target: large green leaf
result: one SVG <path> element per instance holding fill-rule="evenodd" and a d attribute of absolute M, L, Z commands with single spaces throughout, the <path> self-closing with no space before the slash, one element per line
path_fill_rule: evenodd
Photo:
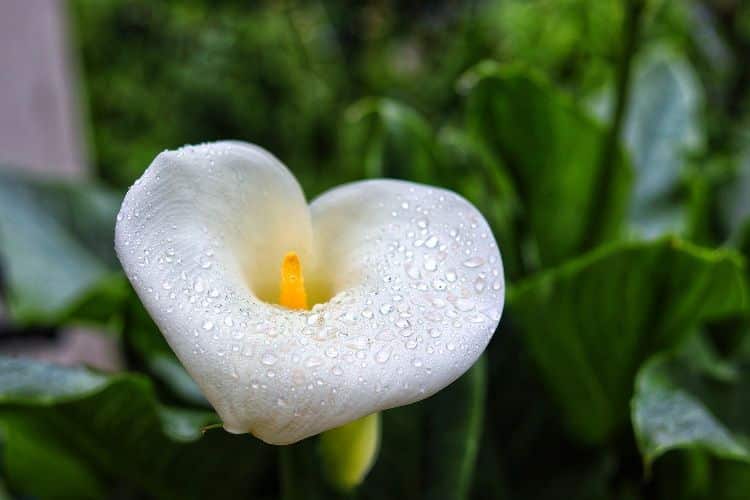
<path fill-rule="evenodd" d="M 630 151 L 636 171 L 634 195 L 631 203 L 630 218 L 637 231 L 648 236 L 658 235 L 668 230 L 680 230 L 684 224 L 682 209 L 673 199 L 686 174 L 685 162 L 686 154 L 701 146 L 701 139 L 698 119 L 701 106 L 700 84 L 693 70 L 686 61 L 667 51 L 647 53 L 638 63 L 634 76 L 624 130 L 626 144 Z"/>
<path fill-rule="evenodd" d="M 217 420 L 212 412 L 179 409 L 158 404 L 148 378 L 135 374 L 104 375 L 77 368 L 63 368 L 35 362 L 0 357 L 0 426 L 4 443 L 4 465 L 9 485 L 16 491 L 44 498 L 102 498 L 113 483 L 158 498 L 239 498 L 257 491 L 269 464 L 269 447 L 248 436 L 233 436 L 219 430 L 211 431 L 201 438 L 201 427 Z"/>
<path fill-rule="evenodd" d="M 353 163 L 345 167 L 352 169 L 352 175 L 356 177 L 383 177 L 398 178 L 427 183 L 434 181 L 433 132 L 428 123 L 414 109 L 395 101 L 382 98 L 364 98 L 346 109 L 343 139 L 344 158 Z"/>
<path fill-rule="evenodd" d="M 0 263 L 5 281 L 6 298 L 12 319 L 24 323 L 57 323 L 73 315 L 105 319 L 113 309 L 113 305 L 124 295 L 124 279 L 118 271 L 113 248 L 115 218 L 120 202 L 119 196 L 95 185 L 62 181 L 46 181 L 0 171 Z"/>
<path fill-rule="evenodd" d="M 425 474 L 428 480 L 423 486 L 425 490 L 425 498 L 436 499 L 468 499 L 483 430 L 486 395 L 486 382 L 487 374 L 486 361 L 483 356 L 462 378 L 447 389 L 440 392 L 425 402 L 426 454 Z"/>
<path fill-rule="evenodd" d="M 466 73 L 459 84 L 467 94 L 467 125 L 470 131 L 483 142 L 510 167 L 523 200 L 530 240 L 543 266 L 556 265 L 587 247 L 615 237 L 621 229 L 629 193 L 631 170 L 627 159 L 619 147 L 613 158 L 602 158 L 602 148 L 608 131 L 586 114 L 567 97 L 537 75 L 516 67 L 503 67 L 491 62 L 483 62 Z"/>
<path fill-rule="evenodd" d="M 717 379 L 694 365 L 690 359 L 684 359 L 674 356 L 656 356 L 644 365 L 638 373 L 635 393 L 631 406 L 632 423 L 640 450 L 647 468 L 660 456 L 672 449 L 704 449 L 721 458 L 740 460 L 750 464 L 750 441 L 742 433 L 750 430 L 747 413 L 750 408 L 750 397 L 745 395 L 750 387 L 750 366 L 739 369 L 730 380 Z"/>
<path fill-rule="evenodd" d="M 750 146 L 746 146 L 739 154 L 736 163 L 736 169 L 726 185 L 720 189 L 718 195 L 719 215 L 725 232 L 735 244 L 741 244 L 749 233 L 750 225 Z"/>
<path fill-rule="evenodd" d="M 518 226 L 521 222 L 521 204 L 515 187 L 502 160 L 472 136 L 461 130 L 445 126 L 438 134 L 436 144 L 436 154 L 440 170 L 440 180 L 443 186 L 448 187 L 463 195 L 477 207 L 487 219 L 502 251 L 505 274 L 511 279 L 522 275 L 523 268 Z"/>
<path fill-rule="evenodd" d="M 702 103 L 698 78 L 688 62 L 672 51 L 659 47 L 640 56 L 636 61 L 623 132 L 625 145 L 630 152 L 635 170 L 634 192 L 630 208 L 630 220 L 632 229 L 639 234 L 650 237 L 669 231 L 676 232 L 684 229 L 686 215 L 679 191 L 687 176 L 686 155 L 702 146 L 699 116 Z M 610 87 L 608 92 L 595 102 L 596 114 L 610 118 L 613 98 Z"/>
<path fill-rule="evenodd" d="M 614 245 L 600 250 L 521 283 L 510 291 L 509 298 L 510 316 L 521 325 L 529 352 L 539 368 L 544 381 L 556 398 L 568 427 L 579 439 L 591 443 L 599 443 L 611 437 L 627 419 L 627 408 L 637 368 L 651 353 L 676 346 L 698 321 L 742 311 L 748 306 L 742 259 L 733 252 L 705 250 L 677 240 L 666 239 L 653 242 Z"/>

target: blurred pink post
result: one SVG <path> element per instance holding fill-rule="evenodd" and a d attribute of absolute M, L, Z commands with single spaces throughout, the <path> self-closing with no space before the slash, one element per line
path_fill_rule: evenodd
<path fill-rule="evenodd" d="M 81 107 L 78 102 L 79 84 L 69 36 L 66 3 L 61 0 L 0 0 L 0 166 L 21 169 L 40 175 L 73 178 L 87 176 L 87 161 L 82 136 Z M 116 344 L 111 337 L 76 328 L 63 331 L 58 339 L 52 342 L 37 338 L 3 342 L 0 351 L 7 355 L 29 356 L 63 364 L 87 364 L 106 369 L 116 369 L 121 363 Z M 4 320 L 0 304 L 0 323 Z"/>
<path fill-rule="evenodd" d="M 0 0 L 0 163 L 61 176 L 79 176 L 84 174 L 86 161 L 81 134 L 81 120 L 77 98 L 77 84 L 68 33 L 66 3 L 60 0 Z"/>

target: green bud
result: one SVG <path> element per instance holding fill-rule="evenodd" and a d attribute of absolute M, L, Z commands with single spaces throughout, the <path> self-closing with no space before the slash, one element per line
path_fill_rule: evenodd
<path fill-rule="evenodd" d="M 319 445 L 323 471 L 329 483 L 335 488 L 341 491 L 350 491 L 361 483 L 374 464 L 379 450 L 380 438 L 380 413 L 375 413 L 340 427 L 328 431 L 321 434 Z"/>

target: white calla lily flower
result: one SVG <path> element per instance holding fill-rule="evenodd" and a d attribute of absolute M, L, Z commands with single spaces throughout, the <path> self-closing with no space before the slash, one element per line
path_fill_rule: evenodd
<path fill-rule="evenodd" d="M 271 444 L 289 444 L 379 411 L 424 399 L 451 383 L 471 367 L 484 350 L 499 322 L 504 300 L 504 274 L 499 250 L 485 219 L 470 203 L 453 192 L 403 181 L 375 180 L 350 183 L 326 192 L 308 205 L 299 184 L 282 163 L 261 147 L 233 141 L 204 144 L 161 153 L 126 194 L 116 225 L 116 250 L 131 283 L 176 354 L 217 411 L 227 432 L 252 434 Z"/>

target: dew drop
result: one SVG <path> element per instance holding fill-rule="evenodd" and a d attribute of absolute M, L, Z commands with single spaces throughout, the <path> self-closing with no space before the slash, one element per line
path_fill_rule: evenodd
<path fill-rule="evenodd" d="M 402 329 L 406 329 L 406 328 L 410 327 L 410 323 L 407 319 L 401 318 L 402 319 L 398 319 L 395 323 L 396 326 Z"/>
<path fill-rule="evenodd" d="M 414 358 L 412 361 L 412 365 L 417 368 L 424 366 L 422 360 L 418 358 Z"/>
<path fill-rule="evenodd" d="M 473 257 L 464 261 L 463 265 L 469 268 L 476 268 L 481 266 L 484 264 L 484 260 L 482 258 L 478 257 Z"/>
<path fill-rule="evenodd" d="M 446 282 L 440 279 L 435 279 L 432 284 L 433 288 L 440 291 L 445 290 L 447 286 Z"/>
<path fill-rule="evenodd" d="M 265 353 L 267 354 L 264 354 L 261 360 L 262 363 L 269 366 L 275 364 L 277 360 L 277 358 L 274 354 L 270 353 Z"/>
<path fill-rule="evenodd" d="M 465 312 L 470 311 L 475 308 L 475 304 L 472 300 L 464 299 L 458 299 L 455 303 L 456 308 L 460 311 Z"/>
<path fill-rule="evenodd" d="M 392 310 L 392 306 L 389 304 L 384 304 L 380 306 L 379 310 L 381 314 L 389 314 Z"/>
<path fill-rule="evenodd" d="M 311 314 L 307 319 L 307 324 L 311 326 L 318 324 L 321 318 L 320 314 Z"/>
<path fill-rule="evenodd" d="M 322 362 L 319 358 L 312 356 L 306 360 L 305 365 L 306 367 L 310 368 L 314 368 L 321 365 L 323 363 Z"/>
<path fill-rule="evenodd" d="M 426 270 L 432 272 L 436 270 L 437 268 L 437 262 L 433 257 L 429 256 L 428 256 L 424 258 L 424 260 L 423 265 Z"/>
<path fill-rule="evenodd" d="M 214 325 L 212 321 L 207 320 L 206 322 L 205 320 L 202 326 L 204 330 L 209 331 L 213 329 Z"/>
<path fill-rule="evenodd" d="M 407 274 L 410 278 L 415 279 L 419 279 L 421 276 L 419 269 L 415 264 L 411 263 L 409 264 L 408 264 L 406 268 Z"/>
<path fill-rule="evenodd" d="M 427 248 L 434 248 L 436 247 L 438 242 L 438 238 L 434 235 L 430 237 L 424 243 Z"/>
<path fill-rule="evenodd" d="M 391 347 L 385 347 L 382 349 L 377 353 L 375 358 L 377 362 L 382 364 L 383 363 L 387 362 L 390 358 L 392 351 Z"/>
<path fill-rule="evenodd" d="M 346 343 L 346 346 L 352 349 L 357 350 L 366 350 L 369 346 L 369 340 L 365 337 L 361 337 L 351 340 Z"/>

